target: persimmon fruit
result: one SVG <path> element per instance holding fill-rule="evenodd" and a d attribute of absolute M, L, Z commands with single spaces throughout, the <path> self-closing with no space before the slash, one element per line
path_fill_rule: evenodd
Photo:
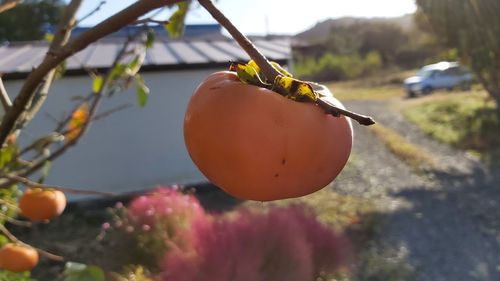
<path fill-rule="evenodd" d="M 303 196 L 314 192 L 328 185 L 340 172 L 348 160 L 352 145 L 352 126 L 349 119 L 343 116 L 335 117 L 325 113 L 323 109 L 313 103 L 309 103 L 293 101 L 270 90 L 241 82 L 234 72 L 224 71 L 211 74 L 198 87 L 191 98 L 186 111 L 184 123 L 184 133 L 185 143 L 192 160 L 209 180 L 233 196 L 243 199 L 267 201 Z M 329 100 L 339 107 L 344 106 L 332 96 Z"/>
<path fill-rule="evenodd" d="M 61 215 L 65 208 L 67 202 L 64 193 L 58 190 L 35 188 L 28 188 L 19 199 L 19 207 L 21 215 L 32 221 L 42 221 L 49 220 L 58 216 Z"/>
<path fill-rule="evenodd" d="M 32 270 L 37 264 L 39 260 L 38 252 L 34 249 L 28 246 L 10 243 L 9 243 L 0 248 L 0 269 L 8 270 L 9 271 L 18 273 Z"/>

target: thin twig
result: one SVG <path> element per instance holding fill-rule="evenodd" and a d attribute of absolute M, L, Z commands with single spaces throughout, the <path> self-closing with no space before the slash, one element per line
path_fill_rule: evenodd
<path fill-rule="evenodd" d="M 51 253 L 45 250 L 38 248 L 32 246 L 20 240 L 7 229 L 4 225 L 0 224 L 0 232 L 2 232 L 11 242 L 35 249 L 40 255 L 44 256 L 49 259 L 60 262 L 64 261 L 64 257 L 57 255 Z"/>
<path fill-rule="evenodd" d="M 83 33 L 55 52 L 45 58 L 41 64 L 30 73 L 13 103 L 11 110 L 4 116 L 0 129 L 0 144 L 3 144 L 27 106 L 34 94 L 36 89 L 47 74 L 56 67 L 63 61 L 70 56 L 85 48 L 92 43 L 107 35 L 108 35 L 133 22 L 143 15 L 153 10 L 168 5 L 172 5 L 183 0 L 142 0 L 136 2 L 115 15 L 108 18 L 94 27 Z"/>
<path fill-rule="evenodd" d="M 4 86 L 2 78 L 0 76 L 0 100 L 4 109 L 4 112 L 8 112 L 12 106 L 12 103 Z"/>
<path fill-rule="evenodd" d="M 14 225 L 24 227 L 31 227 L 32 225 L 32 223 L 28 221 L 23 221 L 15 219 L 7 215 L 0 212 L 0 217 L 4 219 L 8 222 Z"/>
<path fill-rule="evenodd" d="M 132 104 L 130 103 L 126 103 L 111 109 L 103 112 L 94 116 L 91 121 L 97 121 L 99 120 L 107 117 L 122 110 L 132 107 Z"/>
<path fill-rule="evenodd" d="M 75 26 L 77 25 L 91 16 L 100 10 L 105 3 L 106 5 L 106 1 L 104 0 L 102 0 L 94 9 L 84 16 L 78 20 L 75 24 Z"/>
<path fill-rule="evenodd" d="M 242 34 L 222 12 L 215 6 L 211 0 L 199 0 L 199 2 L 212 16 L 218 22 L 223 26 L 252 59 L 254 60 L 261 69 L 263 73 L 266 77 L 268 81 L 274 81 L 276 77 L 281 74 L 272 66 L 268 60 L 255 46 L 246 36 Z"/>
<path fill-rule="evenodd" d="M 64 187 L 60 186 L 52 185 L 41 184 L 19 176 L 14 175 L 10 175 L 6 174 L 8 175 L 3 176 L 14 181 L 19 182 L 27 186 L 37 188 L 58 190 L 62 192 L 77 194 L 88 195 L 115 196 L 115 194 L 111 193 L 98 191 L 78 189 L 79 188 Z"/>
<path fill-rule="evenodd" d="M 20 3 L 23 1 L 21 0 L 6 0 L 4 3 L 0 4 L 0 13 L 4 12 L 11 9 L 15 7 Z"/>
<path fill-rule="evenodd" d="M 151 23 L 154 23 L 162 25 L 168 24 L 170 22 L 167 20 L 157 20 L 150 18 L 146 18 L 144 19 L 140 19 L 135 21 L 133 24 L 136 25 Z"/>

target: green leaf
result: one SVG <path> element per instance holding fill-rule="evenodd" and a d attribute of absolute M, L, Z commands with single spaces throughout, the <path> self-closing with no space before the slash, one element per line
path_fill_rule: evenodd
<path fill-rule="evenodd" d="M 11 145 L 10 145 L 0 149 L 0 168 L 2 168 L 8 163 L 12 161 L 16 156 L 18 152 L 18 148 L 17 145 L 13 144 Z"/>
<path fill-rule="evenodd" d="M 55 70 L 55 79 L 60 79 L 65 73 L 67 69 L 66 61 L 64 61 L 58 65 Z"/>
<path fill-rule="evenodd" d="M 1 247 L 10 242 L 10 240 L 5 236 L 0 234 L 0 247 Z"/>
<path fill-rule="evenodd" d="M 146 38 L 145 47 L 148 48 L 148 49 L 153 47 L 154 42 L 156 38 L 155 32 L 152 30 L 148 30 L 147 35 L 146 33 Z"/>
<path fill-rule="evenodd" d="M 113 82 L 113 81 L 122 76 L 125 72 L 127 68 L 128 67 L 124 64 L 117 64 L 111 71 L 110 76 L 109 83 Z"/>
<path fill-rule="evenodd" d="M 41 173 L 42 173 L 38 181 L 38 183 L 43 184 L 45 180 L 48 175 L 49 172 L 52 165 L 52 162 L 50 161 L 45 161 L 42 167 Z"/>
<path fill-rule="evenodd" d="M 169 19 L 167 24 L 164 26 L 167 32 L 170 36 L 171 38 L 175 39 L 181 37 L 184 31 L 186 14 L 187 14 L 191 1 L 185 1 L 177 4 L 178 10 L 172 14 L 172 15 Z"/>
<path fill-rule="evenodd" d="M 63 273 L 64 277 L 63 281 L 105 281 L 105 277 L 104 273 L 102 269 L 96 266 L 91 266 L 84 264 L 71 262 L 67 262 Z"/>
<path fill-rule="evenodd" d="M 47 42 L 51 43 L 52 42 L 54 38 L 54 34 L 50 33 L 49 34 L 48 32 L 44 34 L 44 38 Z"/>
<path fill-rule="evenodd" d="M 125 72 L 126 73 L 131 76 L 135 75 L 139 70 L 142 64 L 141 56 L 140 55 L 136 55 L 133 60 L 129 63 L 127 64 Z"/>
<path fill-rule="evenodd" d="M 138 75 L 136 75 L 137 93 L 137 97 L 138 103 L 140 107 L 144 107 L 146 104 L 148 100 L 150 92 L 149 88 L 146 86 L 142 77 Z"/>
<path fill-rule="evenodd" d="M 97 93 L 96 94 L 100 92 L 101 88 L 103 85 L 103 77 L 102 75 L 98 75 L 93 79 L 92 88 L 93 93 Z"/>

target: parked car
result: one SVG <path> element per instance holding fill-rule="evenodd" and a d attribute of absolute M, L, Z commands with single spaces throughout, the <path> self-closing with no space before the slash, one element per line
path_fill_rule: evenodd
<path fill-rule="evenodd" d="M 437 89 L 445 89 L 452 90 L 458 87 L 464 90 L 469 90 L 472 82 L 472 76 L 471 72 L 457 62 L 440 62 L 438 63 L 425 66 L 420 69 L 416 76 L 410 77 L 404 80 L 404 86 L 409 97 L 413 97 L 417 94 L 428 94 Z"/>

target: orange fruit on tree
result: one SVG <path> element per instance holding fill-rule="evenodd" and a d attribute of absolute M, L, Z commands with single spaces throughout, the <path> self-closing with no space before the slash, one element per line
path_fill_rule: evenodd
<path fill-rule="evenodd" d="M 234 196 L 243 199 L 266 201 L 303 196 L 319 190 L 329 184 L 340 172 L 347 162 L 352 146 L 352 127 L 350 121 L 345 116 L 335 117 L 327 114 L 316 104 L 292 101 L 270 90 L 241 82 L 235 72 L 223 71 L 212 74 L 198 86 L 187 107 L 184 124 L 184 136 L 186 145 L 191 158 L 205 176 L 215 184 Z M 338 106 L 343 107 L 339 101 L 332 97 L 329 99 Z"/>
<path fill-rule="evenodd" d="M 66 206 L 66 198 L 63 192 L 57 190 L 36 188 L 28 188 L 19 199 L 19 208 L 22 215 L 32 221 L 42 221 L 51 219 L 62 214 Z"/>
<path fill-rule="evenodd" d="M 32 269 L 37 265 L 39 258 L 38 252 L 34 249 L 28 246 L 10 243 L 3 246 L 0 250 L 0 269 L 8 270 L 9 271 L 18 273 L 28 271 Z"/>

